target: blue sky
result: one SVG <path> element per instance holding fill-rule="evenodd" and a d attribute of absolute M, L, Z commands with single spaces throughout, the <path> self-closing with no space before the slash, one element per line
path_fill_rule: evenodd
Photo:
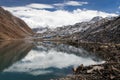
<path fill-rule="evenodd" d="M 0 0 L 0 5 L 3 6 L 22 6 L 33 3 L 47 4 L 51 5 L 59 3 L 63 3 L 69 1 L 73 1 L 84 2 L 88 2 L 88 4 L 80 6 L 73 6 L 67 5 L 69 6 L 64 6 L 64 9 L 67 10 L 71 11 L 72 10 L 77 9 L 75 8 L 85 9 L 98 10 L 111 13 L 115 13 L 120 11 L 119 7 L 120 5 L 120 0 Z"/>

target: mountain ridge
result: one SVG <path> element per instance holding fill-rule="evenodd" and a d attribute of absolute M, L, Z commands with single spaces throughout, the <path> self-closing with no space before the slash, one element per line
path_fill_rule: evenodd
<path fill-rule="evenodd" d="M 41 38 L 51 40 L 59 40 L 74 41 L 74 42 L 79 41 L 94 42 L 110 43 L 109 42 L 119 43 L 120 39 L 119 36 L 120 38 L 119 22 L 120 24 L 120 18 L 119 16 L 117 17 L 112 17 L 100 18 L 102 17 L 93 18 L 91 21 L 87 22 L 76 23 L 75 25 L 70 25 L 56 28 L 52 30 L 51 29 L 47 29 L 49 30 L 43 33 L 40 33 L 40 36 L 38 33 L 37 36 L 39 36 Z M 93 19 L 97 21 L 92 22 Z"/>
<path fill-rule="evenodd" d="M 28 27 L 26 23 L 20 19 L 12 15 L 9 11 L 5 10 L 1 7 L 0 8 L 0 40 L 8 40 L 17 39 L 21 39 L 32 36 L 34 34 L 32 30 Z"/>

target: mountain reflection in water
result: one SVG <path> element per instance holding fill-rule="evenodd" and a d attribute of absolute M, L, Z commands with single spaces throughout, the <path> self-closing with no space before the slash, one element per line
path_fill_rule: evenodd
<path fill-rule="evenodd" d="M 94 55 L 90 55 L 87 51 L 81 48 L 77 48 L 73 46 L 63 44 L 59 44 L 50 42 L 24 42 L 20 41 L 18 42 L 0 42 L 1 46 L 0 44 L 0 80 L 48 80 L 52 78 L 56 78 L 66 76 L 64 75 L 70 74 L 72 73 L 71 68 L 75 66 L 77 67 L 78 65 L 82 64 L 86 66 L 89 65 L 94 64 L 98 64 L 103 62 L 103 61 Z M 17 77 L 12 77 L 15 76 Z"/>
<path fill-rule="evenodd" d="M 4 41 L 6 42 L 0 42 L 0 71 L 4 69 L 5 68 L 9 67 L 10 66 L 17 61 L 21 60 L 22 58 L 26 56 L 29 51 L 31 50 L 33 45 L 32 44 L 28 44 L 22 41 L 16 41 L 18 42 L 14 41 L 15 42 L 11 41 L 13 42 L 9 41 Z"/>

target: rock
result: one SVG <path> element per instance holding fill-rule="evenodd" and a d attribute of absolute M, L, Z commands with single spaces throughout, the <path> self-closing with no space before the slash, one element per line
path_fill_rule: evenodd
<path fill-rule="evenodd" d="M 101 45 L 100 48 L 103 49 L 107 49 L 110 48 L 106 45 Z"/>
<path fill-rule="evenodd" d="M 88 72 L 86 73 L 91 73 L 95 70 L 99 70 L 97 71 L 102 70 L 105 68 L 100 66 L 95 66 L 91 69 L 86 71 Z"/>
<path fill-rule="evenodd" d="M 81 39 L 84 40 L 92 42 L 96 42 L 107 43 L 112 43 L 110 42 L 115 43 L 120 43 L 120 23 L 119 25 L 120 21 L 120 17 L 117 17 L 112 20 L 109 20 L 109 21 L 97 26 L 98 27 L 95 27 L 91 29 L 90 28 L 83 33 L 80 34 L 85 34 Z M 86 34 L 87 32 L 89 34 Z"/>
<path fill-rule="evenodd" d="M 85 66 L 81 65 L 76 68 L 75 69 L 74 75 L 69 76 L 69 79 L 68 80 L 120 80 L 120 48 L 119 50 L 120 45 L 118 44 L 108 43 L 110 44 L 106 43 L 94 43 L 90 42 L 92 43 L 79 43 L 79 46 L 76 47 L 81 47 L 87 50 L 93 54 L 95 54 L 104 60 L 105 62 L 101 64 L 92 65 L 88 66 Z M 95 53 L 93 49 L 94 48 L 96 49 Z M 102 48 L 99 50 L 98 50 L 101 46 Z M 64 80 L 67 80 L 66 77 Z M 105 48 L 107 49 L 104 49 Z"/>

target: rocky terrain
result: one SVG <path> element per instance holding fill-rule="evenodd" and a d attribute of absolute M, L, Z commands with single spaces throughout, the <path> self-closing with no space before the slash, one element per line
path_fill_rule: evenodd
<path fill-rule="evenodd" d="M 108 17 L 104 18 L 100 17 L 96 16 L 98 17 L 95 17 L 91 20 L 87 22 L 76 23 L 75 25 L 72 25 L 60 27 L 53 29 L 51 29 L 47 28 L 43 29 L 43 33 L 40 33 L 36 34 L 36 37 L 43 38 L 41 39 L 56 40 L 61 40 L 72 41 L 76 42 L 79 41 L 94 42 L 101 42 L 108 43 L 110 42 L 119 43 L 120 39 L 119 36 L 120 38 L 120 28 L 119 30 L 120 26 L 119 25 L 120 21 L 120 17 Z"/>
<path fill-rule="evenodd" d="M 116 17 L 109 20 L 101 24 L 94 26 L 90 27 L 84 31 L 82 32 L 78 32 L 73 34 L 69 36 L 68 37 L 67 44 L 69 44 L 74 45 L 78 47 L 82 46 L 85 49 L 92 53 L 97 55 L 101 58 L 106 61 L 104 64 L 97 65 L 85 66 L 81 64 L 78 68 L 73 68 L 73 73 L 75 74 L 57 80 L 102 80 L 120 80 L 120 55 L 119 57 L 120 53 L 120 17 Z M 98 22 L 92 23 L 95 24 L 101 21 L 96 21 Z M 75 36 L 75 40 L 74 38 Z"/>
<path fill-rule="evenodd" d="M 103 19 L 92 24 L 91 25 L 90 27 L 82 32 L 82 31 L 74 33 L 68 36 L 63 37 L 63 39 L 67 39 L 67 41 L 76 43 L 81 42 L 93 42 L 108 43 L 120 43 L 120 23 L 119 25 L 120 21 L 120 17 L 115 17 L 110 20 Z"/>
<path fill-rule="evenodd" d="M 14 16 L 9 12 L 5 10 L 1 7 L 0 8 L 0 40 L 7 40 L 16 39 L 27 38 L 33 35 L 34 34 L 32 30 L 28 27 L 26 23 L 20 19 Z"/>
<path fill-rule="evenodd" d="M 80 48 L 81 47 L 88 51 L 89 52 L 96 55 L 101 58 L 105 61 L 105 63 L 97 65 L 83 66 L 85 65 L 79 64 L 81 65 L 77 67 L 79 68 L 74 68 L 70 70 L 73 70 L 73 75 L 69 75 L 63 78 L 57 79 L 55 80 L 120 80 L 120 55 L 119 57 L 120 53 L 120 16 L 116 17 L 106 18 L 96 17 L 92 19 L 92 20 L 88 22 L 84 22 L 78 23 L 74 25 L 71 25 L 57 28 L 53 30 L 48 29 L 46 32 L 41 33 L 38 35 L 37 36 L 41 35 L 40 38 L 47 40 L 61 40 L 66 44 L 73 45 Z"/>
<path fill-rule="evenodd" d="M 92 29 L 88 29 L 84 32 L 81 34 L 83 34 L 81 38 L 81 40 L 83 40 L 95 42 L 109 43 L 113 42 L 116 43 L 120 43 L 120 17 L 116 17 L 118 18 L 114 18 L 114 19 L 107 22 L 103 24 L 98 26 L 99 27 L 95 27 Z"/>
<path fill-rule="evenodd" d="M 73 70 L 73 75 L 69 75 L 66 77 L 58 79 L 56 80 L 102 80 L 100 79 L 105 80 L 120 80 L 120 66 L 119 68 L 120 64 L 120 44 L 108 43 L 110 44 L 106 43 L 102 44 L 104 43 L 80 43 L 79 45 L 71 44 L 74 45 L 77 47 L 81 47 L 81 46 L 88 51 L 94 54 L 95 54 L 104 60 L 105 60 L 105 63 L 96 65 L 85 66 L 81 64 L 76 68 L 71 69 Z"/>
<path fill-rule="evenodd" d="M 107 19 L 101 19 L 101 20 L 91 24 L 91 26 L 89 26 L 86 30 L 78 32 L 75 33 L 68 36 L 68 39 L 74 42 L 82 41 L 91 42 L 95 42 L 108 43 L 112 43 L 110 42 L 116 43 L 120 43 L 120 28 L 119 30 L 120 26 L 119 25 L 120 21 L 120 17 L 115 17 L 117 18 L 112 18 L 111 20 Z"/>

